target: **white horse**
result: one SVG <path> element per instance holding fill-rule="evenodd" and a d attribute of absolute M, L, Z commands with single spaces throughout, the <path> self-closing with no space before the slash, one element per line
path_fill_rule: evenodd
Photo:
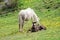
<path fill-rule="evenodd" d="M 32 22 L 37 22 L 35 23 L 39 24 L 39 19 L 37 15 L 36 14 L 33 9 L 29 8 L 28 8 L 24 10 L 21 10 L 19 13 L 19 31 L 23 31 L 24 20 L 25 21 L 30 21 L 28 20 L 32 19 Z"/>

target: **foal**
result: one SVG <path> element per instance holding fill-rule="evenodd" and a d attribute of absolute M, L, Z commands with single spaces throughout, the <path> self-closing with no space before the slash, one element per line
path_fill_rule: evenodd
<path fill-rule="evenodd" d="M 32 25 L 31 29 L 30 29 L 26 32 L 30 32 L 28 31 L 32 32 L 36 32 L 40 30 L 41 31 L 42 30 L 46 30 L 46 27 L 42 25 L 36 25 L 36 22 L 33 22 Z"/>

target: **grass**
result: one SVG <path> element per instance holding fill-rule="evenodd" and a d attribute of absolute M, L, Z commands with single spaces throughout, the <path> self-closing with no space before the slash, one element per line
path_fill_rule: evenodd
<path fill-rule="evenodd" d="M 36 1 L 36 0 L 34 0 L 33 1 L 31 0 L 31 1 L 30 0 L 26 0 L 24 1 L 24 0 L 19 0 L 19 3 L 21 1 L 21 4 L 18 4 L 19 5 L 18 8 L 20 8 L 20 5 L 23 5 L 21 6 L 21 10 L 22 8 L 26 8 L 30 6 L 31 8 L 33 8 L 40 19 L 40 23 L 47 27 L 47 30 L 39 31 L 38 32 L 34 32 L 34 33 L 26 33 L 27 30 L 31 27 L 31 25 L 32 24 L 31 21 L 28 21 L 28 23 L 25 22 L 25 24 L 24 24 L 24 32 L 21 33 L 21 32 L 18 32 L 18 30 L 19 28 L 18 28 L 18 11 L 15 11 L 15 12 L 9 12 L 6 16 L 3 15 L 2 17 L 0 17 L 0 40 L 60 40 L 60 8 L 57 8 L 57 9 L 52 9 L 50 8 L 50 9 L 46 9 L 44 7 L 42 7 L 43 6 L 43 3 L 42 0 L 41 1 Z M 39 5 L 39 2 L 41 5 Z M 38 5 L 36 5 L 37 3 Z M 39 8 L 41 8 L 40 10 Z M 33 3 L 31 4 L 31 3 Z M 56 0 L 55 0 L 56 1 Z M 41 2 L 41 3 L 40 2 Z M 29 3 L 29 4 L 28 3 Z M 35 6 L 34 6 L 35 5 Z"/>
<path fill-rule="evenodd" d="M 60 40 L 60 20 L 59 11 L 56 10 L 48 12 L 47 9 L 45 13 L 40 13 L 42 12 L 36 11 L 36 12 L 40 19 L 41 24 L 42 24 L 47 27 L 47 30 L 45 30 L 33 33 L 26 33 L 27 29 L 29 29 L 31 26 L 31 21 L 28 21 L 28 23 L 25 22 L 24 28 L 24 32 L 23 33 L 19 32 L 18 31 L 18 11 L 14 12 L 7 13 L 9 14 L 6 16 L 0 17 L 0 40 Z M 58 10 L 59 10 L 59 9 L 58 8 Z M 13 13 L 13 14 L 12 15 L 12 13 Z M 55 16 L 55 14 L 56 14 L 56 15 Z M 40 17 L 40 15 L 41 15 L 41 16 Z M 28 25 L 27 26 L 27 24 L 28 24 Z"/>

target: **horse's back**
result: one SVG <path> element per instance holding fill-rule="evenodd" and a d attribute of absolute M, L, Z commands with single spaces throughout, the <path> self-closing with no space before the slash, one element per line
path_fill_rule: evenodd
<path fill-rule="evenodd" d="M 18 13 L 21 14 L 25 14 L 23 15 L 27 14 L 31 15 L 29 14 L 33 14 L 34 11 L 32 10 L 34 9 L 28 8 L 23 10 L 22 10 Z"/>

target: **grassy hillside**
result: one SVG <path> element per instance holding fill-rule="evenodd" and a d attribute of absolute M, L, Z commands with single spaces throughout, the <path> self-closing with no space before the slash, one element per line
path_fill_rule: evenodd
<path fill-rule="evenodd" d="M 28 7 L 29 7 L 33 8 L 36 13 L 40 19 L 41 24 L 42 24 L 47 27 L 47 30 L 45 30 L 33 33 L 26 33 L 26 32 L 31 26 L 31 21 L 28 21 L 28 23 L 25 22 L 24 27 L 24 32 L 23 33 L 19 32 L 18 31 L 18 12 L 20 11 L 10 12 L 6 15 L 4 16 L 5 15 L 0 16 L 0 40 L 60 40 L 60 9 L 59 5 L 58 8 L 55 8 L 55 4 L 57 5 L 58 2 L 59 4 L 60 0 L 53 0 L 52 4 L 54 4 L 54 5 L 49 5 L 50 3 L 49 2 L 51 1 L 46 0 L 45 1 L 48 1 L 49 4 L 45 3 L 44 2 L 43 0 L 37 0 L 39 1 L 35 0 L 19 0 L 18 2 L 19 4 L 18 5 L 19 11 L 20 9 L 24 9 Z M 51 6 L 51 7 L 50 8 L 50 6 Z M 28 25 L 27 26 L 27 24 L 28 24 Z"/>

